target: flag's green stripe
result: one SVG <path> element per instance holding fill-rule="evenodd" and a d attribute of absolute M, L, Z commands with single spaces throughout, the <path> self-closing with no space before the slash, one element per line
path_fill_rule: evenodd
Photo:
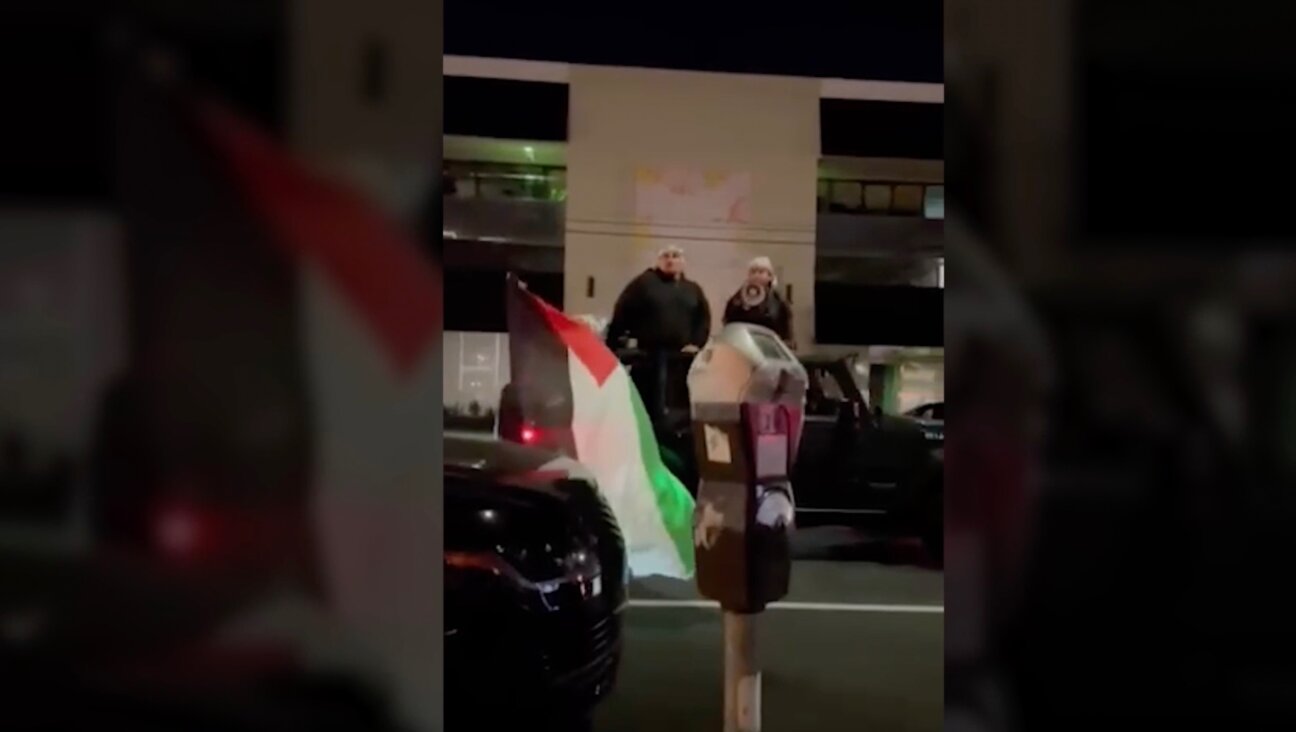
<path fill-rule="evenodd" d="M 681 481 L 666 467 L 662 459 L 653 429 L 638 391 L 626 378 L 624 382 L 631 401 L 636 421 L 642 463 L 654 496 L 660 517 L 675 546 L 680 562 L 688 577 L 693 576 L 695 569 L 692 531 L 694 508 L 693 498 Z"/>

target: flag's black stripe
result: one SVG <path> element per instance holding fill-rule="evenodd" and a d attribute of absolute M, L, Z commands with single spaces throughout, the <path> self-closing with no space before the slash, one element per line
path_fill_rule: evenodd
<path fill-rule="evenodd" d="M 537 301 L 515 276 L 509 275 L 507 286 L 507 301 L 511 380 L 520 413 L 523 419 L 540 429 L 548 437 L 556 438 L 554 446 L 572 457 L 577 457 L 570 430 L 573 417 L 573 400 L 568 362 L 569 352 L 567 346 L 551 329 Z"/>
<path fill-rule="evenodd" d="M 154 501 L 170 496 L 178 484 L 215 509 L 245 516 L 275 516 L 277 550 L 296 561 L 284 561 L 285 572 L 303 571 L 307 584 L 319 581 L 311 525 L 312 427 L 300 328 L 298 281 L 293 262 L 282 254 L 190 120 L 188 89 L 134 74 L 125 78 L 116 101 L 116 146 L 120 154 L 116 191 L 123 223 L 130 294 L 129 328 L 131 339 L 129 361 L 116 390 L 122 418 L 134 425 L 121 454 L 134 456 L 100 482 L 98 520 L 110 523 L 120 520 L 124 539 L 143 529 Z M 238 447 L 268 418 L 282 427 L 253 451 Z M 102 424 L 106 433 L 118 432 L 121 426 Z"/>

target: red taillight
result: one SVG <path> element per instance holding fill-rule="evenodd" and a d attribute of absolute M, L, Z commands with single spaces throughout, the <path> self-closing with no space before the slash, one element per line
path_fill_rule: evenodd
<path fill-rule="evenodd" d="M 444 557 L 446 566 L 458 569 L 468 569 L 489 572 L 495 574 L 501 574 L 502 572 L 500 560 L 496 557 L 486 554 L 467 552 L 445 552 Z"/>
<path fill-rule="evenodd" d="M 522 428 L 520 435 L 522 443 L 527 444 L 534 444 L 539 438 L 539 432 L 533 427 L 528 426 Z"/>

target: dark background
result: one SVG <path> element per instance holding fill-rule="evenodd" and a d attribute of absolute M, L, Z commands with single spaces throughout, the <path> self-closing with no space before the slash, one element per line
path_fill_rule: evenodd
<path fill-rule="evenodd" d="M 1082 2 L 1056 27 L 1024 5 L 997 22 L 979 14 L 989 3 L 958 4 L 959 35 L 947 40 L 949 186 L 947 190 L 947 394 L 953 416 L 946 432 L 948 519 L 966 542 L 947 535 L 947 718 L 986 729 L 1159 728 L 1184 722 L 1238 729 L 1288 728 L 1296 721 L 1296 649 L 1292 601 L 1280 578 L 1295 557 L 1289 529 L 1296 517 L 1290 453 L 1292 441 L 1293 233 L 1290 211 L 1294 89 L 1285 33 L 1293 18 L 1290 6 L 1242 3 Z M 1072 113 L 1050 117 L 1046 95 L 1012 86 L 1012 77 L 1052 65 L 1048 53 L 1066 47 L 1067 68 L 1036 82 L 1060 90 Z M 1070 170 L 1047 169 L 1034 153 L 1042 138 L 1067 155 Z M 1006 40 L 1039 36 L 1047 39 L 1037 56 Z M 1062 211 L 1049 228 L 1039 227 L 1036 213 L 1058 202 Z M 1034 128 L 1006 124 L 1024 118 L 1042 120 Z M 980 550 L 975 563 L 952 553 Z M 978 612 L 985 622 L 958 623 Z"/>
<path fill-rule="evenodd" d="M 726 17 L 719 8 L 695 7 L 685 16 L 667 12 L 604 8 L 563 14 L 551 6 L 517 3 L 448 2 L 446 12 L 446 54 L 598 64 L 836 78 L 939 82 L 943 78 L 941 35 L 942 5 L 928 0 L 901 3 L 870 2 L 789 6 L 760 20 L 752 13 L 738 19 Z"/>

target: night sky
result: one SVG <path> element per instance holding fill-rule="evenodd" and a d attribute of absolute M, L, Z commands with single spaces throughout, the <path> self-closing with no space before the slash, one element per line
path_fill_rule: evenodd
<path fill-rule="evenodd" d="M 504 5 L 461 0 L 448 0 L 445 11 L 445 53 L 450 54 L 615 65 L 821 77 L 926 82 L 943 81 L 942 4 L 937 0 L 907 0 L 885 4 L 854 2 L 851 10 L 829 9 L 801 3 L 781 7 L 778 13 L 761 13 L 754 7 L 735 13 L 736 18 L 722 19 L 700 14 L 658 13 L 656 17 L 611 8 L 579 15 L 556 12 L 554 5 L 542 3 Z"/>

